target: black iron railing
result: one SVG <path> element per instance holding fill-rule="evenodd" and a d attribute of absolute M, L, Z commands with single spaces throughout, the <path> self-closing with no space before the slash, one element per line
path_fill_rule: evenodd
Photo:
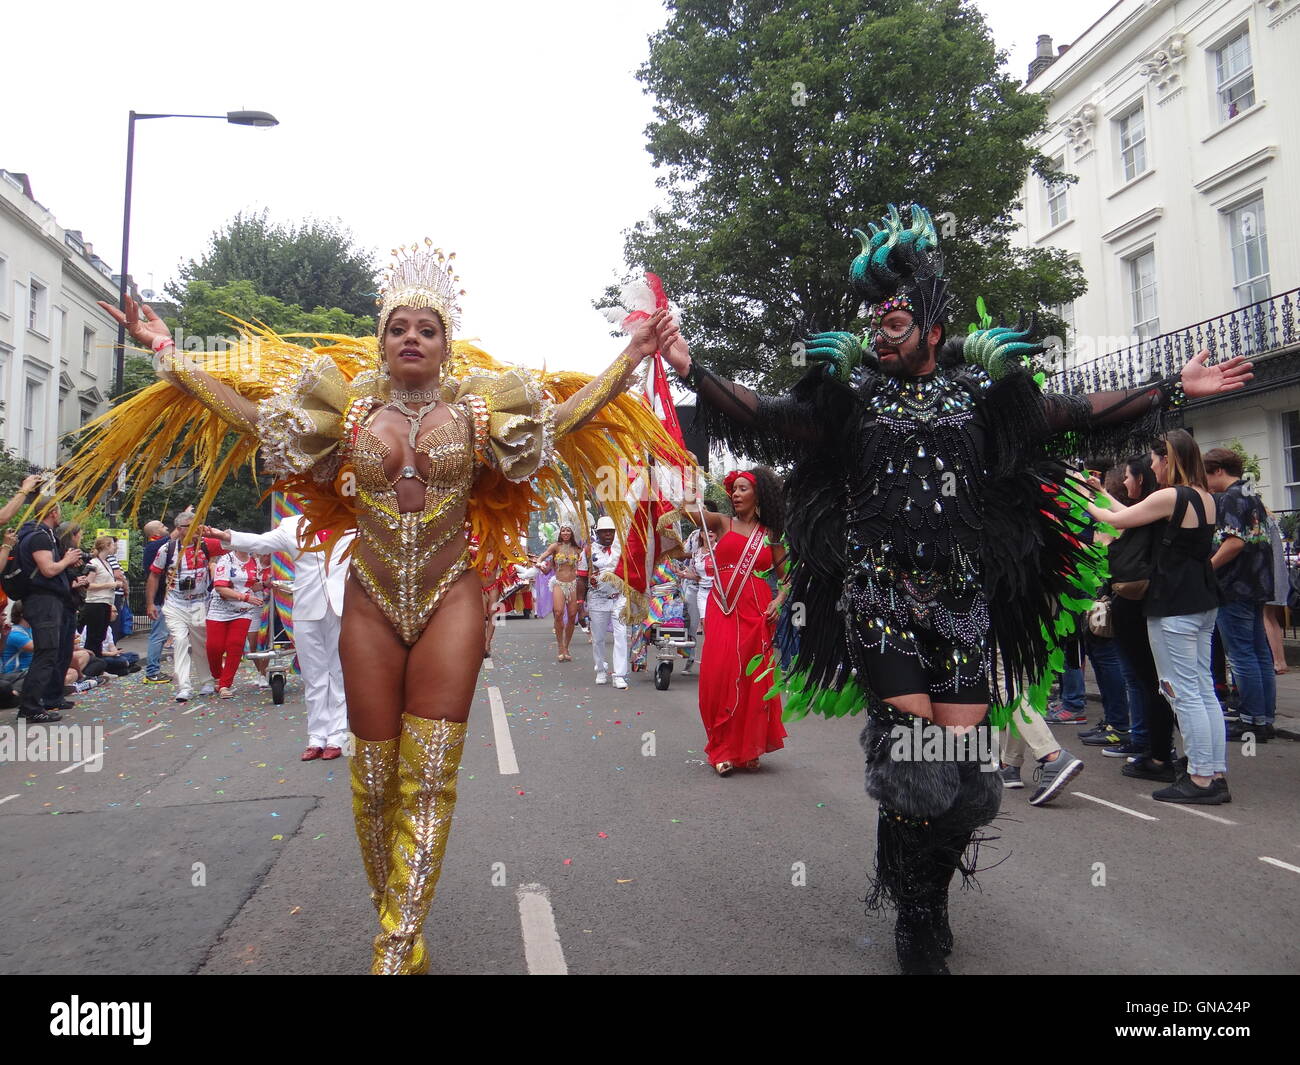
<path fill-rule="evenodd" d="M 1188 360 L 1203 350 L 1209 350 L 1212 363 L 1239 355 L 1256 358 L 1300 344 L 1300 326 L 1297 322 L 1297 311 L 1300 307 L 1300 289 L 1293 289 L 1179 330 L 1148 338 L 1093 359 L 1068 367 L 1049 378 L 1046 390 L 1070 393 L 1084 393 L 1115 390 L 1142 385 L 1153 377 L 1166 377 L 1178 373 Z"/>

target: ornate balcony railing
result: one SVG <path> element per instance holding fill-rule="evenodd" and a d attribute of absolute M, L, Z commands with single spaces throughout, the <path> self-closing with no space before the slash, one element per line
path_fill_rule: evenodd
<path fill-rule="evenodd" d="M 1300 344 L 1300 326 L 1297 322 L 1297 311 L 1300 307 L 1300 289 L 1294 289 L 1178 330 L 1149 338 L 1059 371 L 1048 379 L 1046 390 L 1070 393 L 1084 393 L 1122 389 L 1140 385 L 1154 377 L 1166 377 L 1178 373 L 1186 362 L 1202 350 L 1210 350 L 1211 364 L 1240 354 L 1253 359 Z"/>

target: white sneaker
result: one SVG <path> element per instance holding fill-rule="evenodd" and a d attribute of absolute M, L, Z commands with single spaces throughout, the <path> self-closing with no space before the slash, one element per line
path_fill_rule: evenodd
<path fill-rule="evenodd" d="M 627 682 L 623 677 L 615 676 L 612 681 L 614 689 L 624 690 L 628 688 Z"/>
<path fill-rule="evenodd" d="M 256 688 L 270 688 L 270 683 L 269 678 L 261 673 L 257 673 L 253 682 L 253 686 Z"/>
<path fill-rule="evenodd" d="M 604 685 L 608 682 L 607 673 L 602 671 L 596 673 L 595 682 L 598 685 Z"/>
<path fill-rule="evenodd" d="M 180 702 L 188 702 L 192 697 L 192 692 L 186 688 L 177 692 L 175 696 L 175 701 Z"/>
<path fill-rule="evenodd" d="M 212 696 L 215 692 L 215 686 L 213 682 L 209 681 L 202 685 L 199 692 L 199 696 Z"/>

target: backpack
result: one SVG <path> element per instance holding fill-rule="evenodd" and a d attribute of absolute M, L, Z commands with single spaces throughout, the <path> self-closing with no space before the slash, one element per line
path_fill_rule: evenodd
<path fill-rule="evenodd" d="M 28 547 L 31 536 L 39 530 L 40 526 L 30 522 L 20 532 L 19 539 L 12 550 L 4 568 L 0 573 L 0 587 L 10 600 L 24 600 L 32 590 L 31 578 L 35 575 L 35 566 L 29 556 L 24 566 L 24 549 Z"/>

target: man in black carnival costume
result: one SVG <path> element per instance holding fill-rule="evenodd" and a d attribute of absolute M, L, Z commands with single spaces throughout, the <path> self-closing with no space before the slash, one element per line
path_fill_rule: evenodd
<path fill-rule="evenodd" d="M 866 334 L 821 333 L 807 343 L 811 370 L 783 397 L 766 396 L 712 374 L 695 361 L 671 322 L 660 333 L 661 349 L 687 386 L 696 391 L 709 431 L 734 450 L 770 464 L 794 464 L 787 482 L 787 532 L 793 563 L 789 600 L 805 607 L 797 654 L 783 682 L 788 718 L 812 711 L 835 716 L 865 708 L 866 790 L 880 804 L 871 907 L 891 901 L 897 910 L 895 944 L 904 973 L 944 973 L 953 940 L 947 917 L 948 889 L 956 871 L 974 871 L 965 854 L 999 810 L 1001 784 L 987 739 L 990 701 L 1009 708 L 1034 685 L 1042 691 L 1061 596 L 1079 597 L 1092 558 L 1078 537 L 1088 519 L 1073 502 L 1059 457 L 1147 446 L 1165 411 L 1183 399 L 1239 388 L 1252 376 L 1242 358 L 1210 366 L 1203 351 L 1174 378 L 1125 391 L 1076 396 L 1041 393 L 1032 360 L 1044 350 L 1013 329 L 986 329 L 944 342 L 952 300 L 933 223 L 926 209 L 913 205 L 908 227 L 892 205 L 880 228 L 873 225 L 850 269 L 850 282 L 869 310 Z"/>

